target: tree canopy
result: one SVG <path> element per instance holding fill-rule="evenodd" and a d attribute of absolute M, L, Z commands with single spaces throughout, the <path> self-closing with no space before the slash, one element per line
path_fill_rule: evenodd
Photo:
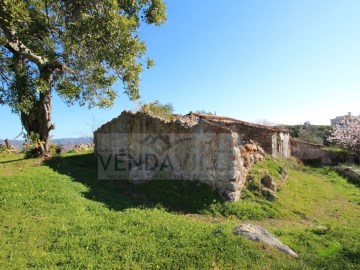
<path fill-rule="evenodd" d="M 161 0 L 106 0 L 102 1 L 90 0 L 0 0 L 0 104 L 9 105 L 13 111 L 20 114 L 22 123 L 28 133 L 33 132 L 40 134 L 41 140 L 47 141 L 49 131 L 55 127 L 51 122 L 51 93 L 55 90 L 62 99 L 70 105 L 77 101 L 81 105 L 108 107 L 112 105 L 117 95 L 112 86 L 118 78 L 123 82 L 124 92 L 133 100 L 139 99 L 139 76 L 144 66 L 149 67 L 153 64 L 151 59 L 144 59 L 146 51 L 145 43 L 140 39 L 139 29 L 142 23 L 159 25 L 166 21 L 165 3 Z"/>
<path fill-rule="evenodd" d="M 352 116 L 347 118 L 346 118 L 338 124 L 334 126 L 330 136 L 329 137 L 329 141 L 335 142 L 343 146 L 347 149 L 352 152 L 360 159 L 360 116 Z"/>
<path fill-rule="evenodd" d="M 329 145 L 329 142 L 327 140 L 328 134 L 329 136 L 329 131 L 330 127 L 325 125 L 313 125 L 308 121 L 301 125 L 286 125 L 285 127 L 289 129 L 292 138 L 296 138 L 302 141 L 310 143 L 318 144 Z"/>

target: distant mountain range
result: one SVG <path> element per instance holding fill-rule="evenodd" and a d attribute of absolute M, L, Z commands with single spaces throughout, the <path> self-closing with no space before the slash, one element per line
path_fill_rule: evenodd
<path fill-rule="evenodd" d="M 80 144 L 91 143 L 93 142 L 91 138 L 87 137 L 81 137 L 77 138 L 70 138 L 54 139 L 50 141 L 52 142 L 61 145 L 73 145 Z"/>
<path fill-rule="evenodd" d="M 66 146 L 66 148 L 79 144 L 81 144 L 92 143 L 92 139 L 87 137 L 81 137 L 79 138 L 67 138 L 55 139 L 51 139 L 51 142 L 59 145 Z M 22 150 L 23 146 L 24 140 L 10 140 L 10 144 L 20 150 L 21 148 Z M 2 139 L 0 139 L 0 144 L 5 144 L 5 141 Z"/>

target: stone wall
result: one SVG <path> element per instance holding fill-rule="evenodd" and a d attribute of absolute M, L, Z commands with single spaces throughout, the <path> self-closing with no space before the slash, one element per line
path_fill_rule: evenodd
<path fill-rule="evenodd" d="M 280 157 L 285 158 L 290 156 L 289 134 L 284 132 L 252 127 L 247 126 L 238 124 L 239 125 L 234 125 L 229 126 L 232 130 L 238 133 L 242 141 L 239 141 L 240 144 L 251 140 L 256 142 L 260 144 L 266 152 L 270 154 L 274 157 Z"/>
<path fill-rule="evenodd" d="M 175 121 L 167 121 L 141 112 L 135 113 L 123 112 L 120 116 L 103 125 L 94 133 L 95 147 L 99 157 L 99 167 L 113 168 L 127 164 L 125 167 L 116 169 L 121 170 L 128 168 L 126 179 L 134 183 L 155 179 L 162 179 L 163 172 L 168 178 L 194 180 L 205 183 L 217 189 L 224 199 L 232 201 L 239 200 L 248 172 L 254 164 L 264 159 L 265 153 L 262 147 L 250 139 L 251 134 L 250 127 L 245 128 L 248 132 L 238 133 L 235 127 L 223 125 L 195 115 L 178 116 Z M 270 141 L 267 146 L 271 144 L 275 135 L 281 139 L 281 135 L 273 132 L 263 132 L 259 130 L 253 134 L 262 133 L 255 138 Z M 106 173 L 102 172 L 98 177 L 108 179 Z M 150 167 L 148 157 L 153 157 L 152 161 L 154 166 Z M 141 153 L 147 153 L 143 155 L 135 154 L 128 155 L 124 153 Z M 110 154 L 105 159 L 103 153 Z"/>
<path fill-rule="evenodd" d="M 322 149 L 325 146 L 316 144 L 308 143 L 297 140 L 292 139 L 291 142 L 291 152 L 292 156 L 299 158 L 301 160 L 313 160 L 317 159 L 322 160 L 322 159 L 324 152 Z"/>
<path fill-rule="evenodd" d="M 356 170 L 350 167 L 339 166 L 335 166 L 334 168 L 338 173 L 347 178 L 352 182 L 358 185 L 360 185 L 360 171 L 358 170 Z"/>
<path fill-rule="evenodd" d="M 319 160 L 322 164 L 327 165 L 336 165 L 339 163 L 353 163 L 355 159 L 355 156 L 344 152 L 338 152 L 325 149 L 323 145 L 314 144 L 300 141 L 293 139 L 291 141 L 291 152 L 292 156 L 299 158 L 301 160 Z"/>
<path fill-rule="evenodd" d="M 231 118 L 225 117 L 219 117 L 194 113 L 192 114 L 198 116 L 198 117 L 206 119 L 211 122 L 228 128 L 237 133 L 239 139 L 238 144 L 245 144 L 250 141 L 253 141 L 259 144 L 266 152 L 274 157 L 278 157 L 285 158 L 291 156 L 290 149 L 290 136 L 288 131 L 283 129 L 278 128 L 259 125 L 246 122 Z"/>

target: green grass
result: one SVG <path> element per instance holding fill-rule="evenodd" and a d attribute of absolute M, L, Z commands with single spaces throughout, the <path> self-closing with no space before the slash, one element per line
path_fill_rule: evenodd
<path fill-rule="evenodd" d="M 331 146 L 323 147 L 320 149 L 334 152 L 351 153 L 348 150 L 338 145 L 335 145 Z"/>
<path fill-rule="evenodd" d="M 132 185 L 122 181 L 97 181 L 96 160 L 93 153 L 73 153 L 44 163 L 37 159 L 23 160 L 21 155 L 9 155 L 0 157 L 0 269 L 224 269 L 359 269 L 360 239 L 360 194 L 359 187 L 355 186 L 336 174 L 332 169 L 324 167 L 296 165 L 292 161 L 285 164 L 277 160 L 267 159 L 264 163 L 256 165 L 250 174 L 255 184 L 266 169 L 281 186 L 277 201 L 268 202 L 250 187 L 244 192 L 242 201 L 231 203 L 223 203 L 216 193 L 206 186 L 186 181 L 155 181 L 139 185 Z M 250 222 L 262 225 L 299 254 L 299 259 L 293 259 L 278 251 L 233 235 L 232 228 L 242 222 Z M 280 174 L 286 165 L 289 180 L 280 184 Z"/>

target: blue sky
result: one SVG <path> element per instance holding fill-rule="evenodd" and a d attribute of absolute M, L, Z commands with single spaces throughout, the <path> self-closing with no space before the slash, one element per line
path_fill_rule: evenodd
<path fill-rule="evenodd" d="M 297 124 L 309 121 L 313 124 L 330 124 L 329 119 L 350 112 L 356 115 L 360 115 L 360 1 L 304 0 L 193 0 L 175 1 L 165 0 L 168 8 L 168 22 L 159 28 L 146 26 L 141 29 L 141 35 L 147 44 L 149 56 L 155 60 L 155 67 L 142 73 L 141 95 L 143 103 L 158 100 L 164 103 L 172 102 L 176 113 L 186 114 L 190 111 L 205 110 L 251 122 L 257 122 L 264 119 L 276 123 Z M 53 118 L 56 128 L 51 134 L 56 138 L 87 136 L 91 133 L 92 128 L 108 121 L 117 116 L 124 110 L 134 110 L 137 106 L 125 96 L 119 83 L 119 96 L 114 107 L 106 110 L 94 109 L 90 110 L 79 106 L 68 107 L 55 96 L 53 104 Z M 12 114 L 8 107 L 0 106 L 1 123 L 0 130 L 0 138 L 14 138 L 21 132 L 21 126 L 18 116 Z"/>

